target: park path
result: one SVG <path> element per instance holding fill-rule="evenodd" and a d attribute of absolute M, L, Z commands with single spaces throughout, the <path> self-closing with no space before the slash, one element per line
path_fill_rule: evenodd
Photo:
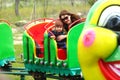
<path fill-rule="evenodd" d="M 13 36 L 14 41 L 14 45 L 21 44 L 22 44 L 22 37 L 24 30 L 24 28 L 22 27 L 14 27 L 16 28 L 12 28 Z"/>

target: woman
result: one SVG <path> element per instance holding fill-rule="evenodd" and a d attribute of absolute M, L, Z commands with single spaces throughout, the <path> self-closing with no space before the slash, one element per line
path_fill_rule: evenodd
<path fill-rule="evenodd" d="M 72 27 L 77 24 L 83 21 L 80 21 L 81 18 L 77 15 L 69 12 L 66 10 L 62 10 L 59 15 L 59 18 L 63 24 L 63 25 L 67 33 L 69 29 L 69 26 L 74 22 L 78 20 L 78 23 L 77 21 L 74 25 L 70 26 Z M 60 35 L 59 37 L 58 35 L 58 40 L 61 40 L 66 38 L 68 36 L 66 35 Z"/>
<path fill-rule="evenodd" d="M 62 10 L 59 15 L 60 20 L 63 22 L 63 25 L 66 31 L 68 32 L 69 29 L 69 25 L 76 21 L 76 20 L 80 20 L 80 17 L 78 15 L 71 13 L 66 10 Z M 77 24 L 81 22 L 82 21 L 79 21 L 73 25 L 72 26 L 72 27 Z"/>

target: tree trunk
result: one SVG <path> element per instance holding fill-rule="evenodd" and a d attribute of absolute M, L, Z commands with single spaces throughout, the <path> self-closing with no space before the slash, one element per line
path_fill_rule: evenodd
<path fill-rule="evenodd" d="M 74 0 L 71 0 L 71 5 L 74 6 Z"/>
<path fill-rule="evenodd" d="M 32 16 L 32 20 L 35 20 L 36 18 L 36 0 L 34 0 L 33 4 L 34 2 L 33 9 Z"/>
<path fill-rule="evenodd" d="M 48 4 L 48 0 L 44 0 L 44 17 L 47 17 L 47 12 Z"/>
<path fill-rule="evenodd" d="M 15 12 L 16 16 L 19 16 L 19 1 L 21 0 L 15 0 Z"/>
<path fill-rule="evenodd" d="M 0 2 L 0 11 L 2 8 L 2 0 Z"/>

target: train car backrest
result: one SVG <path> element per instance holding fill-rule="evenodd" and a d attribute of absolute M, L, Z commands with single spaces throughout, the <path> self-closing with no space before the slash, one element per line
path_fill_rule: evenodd
<path fill-rule="evenodd" d="M 27 30 L 27 32 L 36 42 L 36 43 L 41 45 L 42 47 L 43 45 L 43 34 L 45 30 L 44 26 L 49 23 L 46 23 L 48 22 L 44 23 L 41 23 L 33 26 Z"/>
<path fill-rule="evenodd" d="M 74 67 L 74 65 L 78 65 L 79 67 L 77 56 L 78 47 L 77 49 L 78 42 L 77 44 L 80 33 L 81 34 L 84 24 L 84 22 L 83 22 L 81 23 L 80 23 L 71 28 L 68 33 L 67 40 L 67 56 L 68 62 L 69 60 L 71 64 L 68 65 Z"/>
<path fill-rule="evenodd" d="M 35 41 L 36 49 L 36 56 L 42 58 L 43 58 L 44 54 L 43 55 L 44 51 L 44 33 L 47 28 L 52 25 L 54 24 L 50 21 L 51 22 L 42 22 L 38 24 L 34 25 L 31 25 L 33 26 L 26 30 L 26 31 L 33 39 Z"/>
<path fill-rule="evenodd" d="M 3 59 L 10 61 L 8 58 L 14 59 L 15 61 L 14 48 L 13 38 L 11 26 L 4 22 L 1 22 L 0 25 L 0 57 L 1 55 L 0 60 L 1 61 Z M 2 64 L 0 61 L 0 65 Z M 3 62 L 4 62 L 4 61 L 3 60 Z"/>

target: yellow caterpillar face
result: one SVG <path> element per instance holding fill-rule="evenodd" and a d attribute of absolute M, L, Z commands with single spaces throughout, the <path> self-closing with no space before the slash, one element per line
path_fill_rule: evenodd
<path fill-rule="evenodd" d="M 119 80 L 120 78 L 120 66 L 119 68 L 120 62 L 120 52 L 118 39 L 120 34 L 119 35 L 120 27 L 120 0 L 98 0 L 92 7 L 89 12 L 85 23 L 85 28 L 84 28 L 82 33 L 80 36 L 78 43 L 78 55 L 80 64 L 85 80 Z"/>

